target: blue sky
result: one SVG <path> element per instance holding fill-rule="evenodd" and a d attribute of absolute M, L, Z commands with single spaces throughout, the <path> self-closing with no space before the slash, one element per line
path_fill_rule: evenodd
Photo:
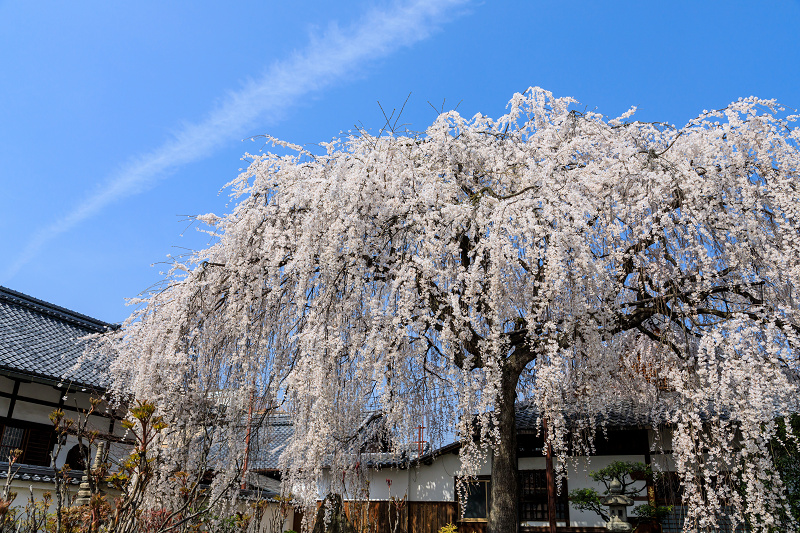
<path fill-rule="evenodd" d="M 242 1 L 33 2 L 0 0 L 0 251 L 0 284 L 104 320 L 118 323 L 131 312 L 123 303 L 160 280 L 167 254 L 178 255 L 205 246 L 205 237 L 187 226 L 186 215 L 227 212 L 227 194 L 219 189 L 238 174 L 243 152 L 257 150 L 262 144 L 243 139 L 266 133 L 301 145 L 326 141 L 359 123 L 376 133 L 383 124 L 381 109 L 399 108 L 411 93 L 401 121 L 422 130 L 436 118 L 432 106 L 458 109 L 463 114 L 500 115 L 513 94 L 535 85 L 579 100 L 583 107 L 614 117 L 636 104 L 638 118 L 683 124 L 704 109 L 717 108 L 745 95 L 776 99 L 787 107 L 800 108 L 800 1 L 737 2 L 515 1 L 434 0 L 325 2 L 304 0 L 290 2 Z"/>

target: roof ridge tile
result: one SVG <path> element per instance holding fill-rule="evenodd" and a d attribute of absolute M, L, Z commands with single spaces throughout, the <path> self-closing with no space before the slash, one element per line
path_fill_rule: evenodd
<path fill-rule="evenodd" d="M 64 321 L 68 321 L 89 329 L 95 329 L 101 332 L 113 327 L 115 330 L 118 326 L 57 305 L 2 286 L 0 286 L 0 300 L 5 300 L 18 305 L 23 306 L 40 313 L 56 317 Z"/>

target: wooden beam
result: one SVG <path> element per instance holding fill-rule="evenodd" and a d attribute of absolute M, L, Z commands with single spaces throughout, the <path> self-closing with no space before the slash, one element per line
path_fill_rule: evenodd
<path fill-rule="evenodd" d="M 9 407 L 8 408 L 6 417 L 11 418 L 13 414 L 14 409 L 18 395 L 20 384 L 20 380 L 14 380 L 14 384 L 12 392 L 10 395 L 7 395 L 10 399 Z"/>
<path fill-rule="evenodd" d="M 66 411 L 81 412 L 87 411 L 88 407 L 85 409 L 81 409 L 61 402 L 57 403 L 45 400 L 17 395 L 19 382 L 16 382 L 14 392 L 10 393 L 4 391 L 0 391 L 0 397 L 12 398 L 12 402 L 9 408 L 9 414 L 7 415 L 10 419 L 13 408 L 16 401 L 25 402 L 48 407 L 55 409 L 62 409 Z M 121 419 L 122 417 L 117 416 L 103 412 L 95 411 L 91 416 L 98 416 L 108 418 L 117 418 Z"/>

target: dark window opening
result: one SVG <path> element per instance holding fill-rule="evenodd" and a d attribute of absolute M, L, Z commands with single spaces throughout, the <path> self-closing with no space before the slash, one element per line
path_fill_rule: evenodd
<path fill-rule="evenodd" d="M 584 455 L 583 448 L 593 450 L 591 455 L 613 455 L 644 454 L 649 448 L 649 439 L 647 430 L 633 429 L 608 429 L 604 432 L 598 429 L 593 433 L 586 431 L 578 433 L 570 433 L 567 438 L 568 449 L 570 454 Z M 519 434 L 517 444 L 517 457 L 541 457 L 544 450 L 544 441 L 541 435 L 529 434 Z M 589 439 L 591 434 L 594 439 Z"/>
<path fill-rule="evenodd" d="M 680 505 L 682 502 L 682 491 L 678 474 L 675 472 L 661 472 L 656 477 L 654 483 L 654 490 L 657 503 L 661 505 Z"/>
<path fill-rule="evenodd" d="M 491 485 L 490 478 L 486 477 L 464 483 L 466 486 L 466 495 L 465 499 L 459 501 L 459 512 L 464 512 L 460 519 L 462 521 L 471 521 L 480 522 L 488 520 L 488 514 L 491 508 Z M 462 497 L 457 489 L 458 498 Z"/>
<path fill-rule="evenodd" d="M 52 450 L 54 431 L 52 426 L 43 424 L 29 423 L 9 419 L 6 423 L 0 423 L 0 461 L 8 462 L 12 451 L 18 449 L 22 451 L 22 455 L 17 459 L 16 463 L 38 466 L 49 466 L 51 461 L 50 455 Z"/>
<path fill-rule="evenodd" d="M 68 452 L 64 463 L 67 464 L 71 470 L 86 470 L 86 465 L 85 458 L 88 453 L 87 446 L 83 445 L 75 444 Z"/>

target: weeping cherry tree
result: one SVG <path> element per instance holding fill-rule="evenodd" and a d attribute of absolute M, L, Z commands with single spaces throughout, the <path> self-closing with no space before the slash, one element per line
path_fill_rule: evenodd
<path fill-rule="evenodd" d="M 682 127 L 633 121 L 634 109 L 613 120 L 571 108 L 575 101 L 532 88 L 510 100 L 507 114 L 497 119 L 444 112 L 423 134 L 360 133 L 324 144 L 321 154 L 270 138 L 279 153 L 252 154 L 249 167 L 229 185 L 237 203 L 231 214 L 198 216 L 216 240 L 185 263 L 176 263 L 164 289 L 149 295 L 120 331 L 110 334 L 101 349 L 114 354 L 111 375 L 116 394 L 156 401 L 172 425 L 189 426 L 199 403 L 226 397 L 231 428 L 250 405 L 279 406 L 293 418 L 295 436 L 283 453 L 284 481 L 298 500 L 313 506 L 319 479 L 330 468 L 331 491 L 353 496 L 363 475 L 354 445 L 368 415 L 380 412 L 386 437 L 398 454 L 423 424 L 435 446 L 454 434 L 461 438 L 462 475 L 470 476 L 490 457 L 493 477 L 489 533 L 515 531 L 517 518 L 515 402 L 533 402 L 549 422 L 548 439 L 562 466 L 568 450 L 567 411 L 596 416 L 623 397 L 646 409 L 666 408 L 673 431 L 672 447 L 692 529 L 711 531 L 724 513 L 760 532 L 786 518 L 784 488 L 769 459 L 767 445 L 776 433 L 776 420 L 798 411 L 798 352 L 800 317 L 793 287 L 800 286 L 800 131 L 776 102 L 747 97 L 719 111 L 705 112 Z M 214 471 L 241 473 L 243 452 L 240 434 L 223 448 Z"/>

